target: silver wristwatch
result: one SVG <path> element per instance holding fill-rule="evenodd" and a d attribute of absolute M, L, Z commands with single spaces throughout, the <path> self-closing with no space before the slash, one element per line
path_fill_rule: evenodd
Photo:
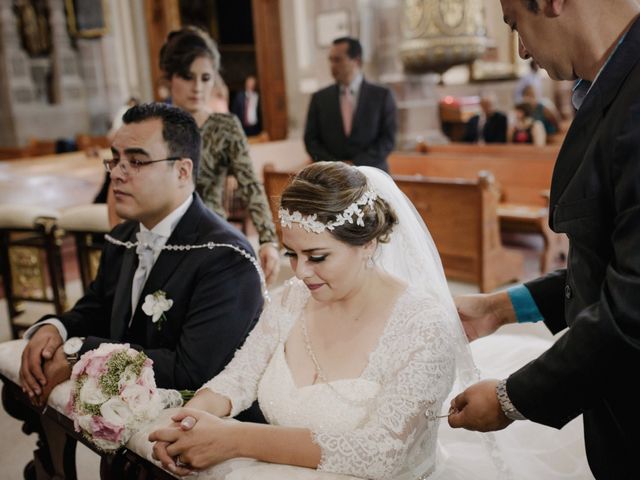
<path fill-rule="evenodd" d="M 506 417 L 511 420 L 526 420 L 526 417 L 519 412 L 513 404 L 510 399 L 507 393 L 506 386 L 507 381 L 508 380 L 504 379 L 499 381 L 496 387 L 496 392 L 499 402 L 501 408 Z"/>
<path fill-rule="evenodd" d="M 79 357 L 79 353 L 82 347 L 84 342 L 84 338 L 80 337 L 70 337 L 63 345 L 63 351 L 69 364 L 72 366 L 78 361 Z"/>

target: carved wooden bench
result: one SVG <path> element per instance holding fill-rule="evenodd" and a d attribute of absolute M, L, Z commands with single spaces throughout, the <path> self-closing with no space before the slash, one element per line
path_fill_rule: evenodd
<path fill-rule="evenodd" d="M 548 195 L 555 159 L 549 156 L 550 147 L 541 147 L 548 155 L 536 155 L 532 148 L 525 148 L 522 157 L 512 157 L 513 146 L 502 155 L 485 155 L 474 154 L 471 148 L 481 146 L 463 145 L 470 150 L 466 153 L 442 153 L 438 151 L 422 154 L 407 152 L 393 152 L 389 158 L 390 171 L 394 175 L 411 175 L 435 177 L 473 179 L 482 171 L 489 171 L 494 174 L 501 193 L 498 213 L 501 231 L 518 232 L 532 232 L 542 235 L 544 247 L 540 260 L 540 272 L 552 270 L 559 259 L 563 261 L 568 250 L 568 241 L 565 235 L 556 234 L 548 227 Z M 500 146 L 483 146 L 495 150 Z"/>
<path fill-rule="evenodd" d="M 519 280 L 523 273 L 523 258 L 519 253 L 510 251 L 502 246 L 499 233 L 497 210 L 497 198 L 493 175 L 482 173 L 472 180 L 463 179 L 417 178 L 410 176 L 399 176 L 393 177 L 398 185 L 414 204 L 428 226 L 440 253 L 447 277 L 477 284 L 482 292 L 488 292 L 505 283 Z M 265 188 L 275 219 L 281 194 L 295 172 L 275 170 L 272 166 L 267 166 L 263 171 Z M 277 221 L 278 234 L 280 239 L 281 232 Z"/>
<path fill-rule="evenodd" d="M 488 172 L 480 172 L 475 180 L 398 176 L 394 176 L 396 183 L 412 202 L 424 220 L 433 238 L 440 255 L 447 278 L 465 281 L 478 284 L 481 292 L 489 292 L 506 283 L 521 280 L 523 273 L 523 257 L 519 252 L 511 251 L 501 244 L 497 211 L 497 193 L 493 176 Z"/>

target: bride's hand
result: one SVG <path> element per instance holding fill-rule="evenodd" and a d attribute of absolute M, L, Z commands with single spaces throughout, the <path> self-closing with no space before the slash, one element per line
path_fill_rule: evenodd
<path fill-rule="evenodd" d="M 181 476 L 190 473 L 195 470 L 202 470 L 236 456 L 233 441 L 233 425 L 205 412 L 184 408 L 171 418 L 178 424 L 150 433 L 149 441 L 157 442 L 153 449 L 154 455 L 165 467 Z M 194 421 L 190 428 L 185 429 L 184 421 L 190 418 Z M 188 425 L 192 420 L 188 420 Z"/>
<path fill-rule="evenodd" d="M 493 333 L 501 326 L 516 321 L 515 314 L 510 298 L 506 292 L 499 292 L 495 294 L 479 294 L 458 296 L 454 298 L 455 304 L 466 335 L 469 341 L 475 340 Z"/>
<path fill-rule="evenodd" d="M 191 474 L 193 471 L 180 464 L 176 464 L 176 461 L 167 453 L 167 447 L 172 443 L 163 441 L 156 441 L 152 450 L 152 458 L 160 462 L 164 468 L 173 472 L 180 476 L 185 476 Z M 185 431 L 191 429 L 195 424 L 195 418 L 190 415 L 186 416 L 180 415 L 182 409 L 174 409 L 178 412 L 171 417 L 173 423 L 166 428 L 180 429 Z M 153 433 L 149 437 L 149 441 L 153 441 L 152 438 Z M 176 420 L 176 418 L 180 418 L 180 420 Z"/>

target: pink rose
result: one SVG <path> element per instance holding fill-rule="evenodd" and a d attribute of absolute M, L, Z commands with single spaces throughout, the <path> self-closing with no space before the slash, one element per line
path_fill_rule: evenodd
<path fill-rule="evenodd" d="M 91 356 L 87 353 L 83 354 L 73 367 L 71 377 L 72 380 L 74 380 L 81 376 L 85 371 L 86 367 L 87 367 L 91 360 Z"/>
<path fill-rule="evenodd" d="M 99 377 L 103 375 L 107 370 L 106 365 L 111 356 L 102 356 L 96 357 L 91 359 L 85 371 L 90 377 Z"/>
<path fill-rule="evenodd" d="M 120 443 L 123 433 L 125 429 L 124 426 L 117 426 L 110 423 L 100 416 L 93 416 L 90 424 L 92 435 L 93 437 L 113 442 Z"/>

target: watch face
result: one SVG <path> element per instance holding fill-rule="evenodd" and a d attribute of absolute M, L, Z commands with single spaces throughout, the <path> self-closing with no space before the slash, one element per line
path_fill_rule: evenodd
<path fill-rule="evenodd" d="M 65 342 L 63 346 L 63 350 L 65 354 L 69 355 L 77 353 L 81 349 L 83 342 L 81 338 L 77 337 L 72 337 Z"/>

